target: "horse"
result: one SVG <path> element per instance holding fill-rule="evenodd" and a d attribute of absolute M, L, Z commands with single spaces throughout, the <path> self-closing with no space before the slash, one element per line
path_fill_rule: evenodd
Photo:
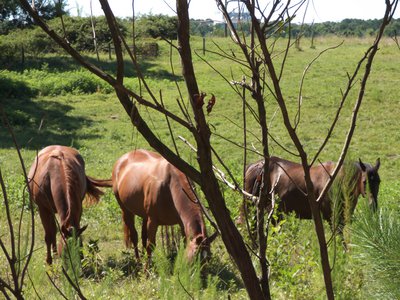
<path fill-rule="evenodd" d="M 277 210 L 286 213 L 294 212 L 296 216 L 301 219 L 312 219 L 312 214 L 306 193 L 306 185 L 304 175 L 304 170 L 301 164 L 293 162 L 277 157 L 271 156 L 269 162 L 268 170 L 270 175 L 269 182 L 280 199 Z M 380 165 L 380 159 L 378 158 L 374 166 L 360 161 L 354 163 L 354 172 L 350 179 L 353 183 L 349 192 L 350 200 L 350 213 L 352 214 L 355 208 L 360 194 L 364 197 L 368 194 L 368 202 L 372 210 L 376 210 L 378 206 L 378 195 L 380 182 L 380 178 L 378 172 Z M 325 162 L 310 168 L 310 174 L 316 196 L 319 196 L 328 180 L 335 167 L 334 162 Z M 257 195 L 260 187 L 264 164 L 264 159 L 251 164 L 246 168 L 245 177 L 245 190 L 250 193 Z M 332 225 L 332 211 L 331 200 L 328 192 L 326 196 L 320 200 L 319 206 L 323 219 L 327 221 Z M 337 177 L 342 178 L 345 176 L 343 166 Z"/>
<path fill-rule="evenodd" d="M 54 253 L 61 254 L 66 239 L 72 236 L 74 231 L 77 238 L 83 233 L 87 226 L 80 227 L 80 221 L 82 213 L 82 202 L 86 194 L 89 203 L 97 203 L 103 192 L 96 187 L 104 186 L 102 180 L 98 180 L 85 175 L 85 164 L 83 159 L 77 150 L 66 146 L 52 145 L 41 150 L 35 158 L 28 175 L 29 185 L 32 198 L 38 207 L 40 217 L 45 233 L 45 241 L 47 248 L 46 263 L 52 265 L 51 247 Z M 57 213 L 60 220 L 59 230 L 61 234 L 61 239 L 57 250 L 56 239 L 57 229 L 55 215 Z"/>
<path fill-rule="evenodd" d="M 216 233 L 208 238 L 201 208 L 195 194 L 191 183 L 184 174 L 157 153 L 140 149 L 125 154 L 117 160 L 113 168 L 112 177 L 112 185 L 115 196 L 121 208 L 124 225 L 124 240 L 127 247 L 133 246 L 137 260 L 139 260 L 138 243 L 138 237 L 134 220 L 135 215 L 142 217 L 142 244 L 146 251 L 150 263 L 151 253 L 156 244 L 156 233 L 159 225 L 179 225 L 187 243 L 186 254 L 189 262 L 193 260 L 196 253 L 200 252 L 202 260 L 210 256 L 210 243 L 215 239 Z"/>

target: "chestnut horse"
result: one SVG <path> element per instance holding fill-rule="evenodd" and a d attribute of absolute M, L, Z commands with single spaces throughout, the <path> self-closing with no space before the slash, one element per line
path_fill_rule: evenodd
<path fill-rule="evenodd" d="M 124 155 L 118 159 L 114 166 L 112 175 L 113 191 L 122 211 L 124 226 L 124 239 L 127 247 L 133 244 L 136 258 L 139 259 L 138 245 L 138 237 L 133 217 L 138 214 L 142 219 L 142 242 L 150 260 L 152 249 L 156 243 L 156 232 L 159 225 L 179 225 L 186 238 L 187 246 L 186 253 L 190 262 L 199 250 L 203 259 L 210 254 L 210 244 L 215 236 L 207 237 L 206 228 L 203 218 L 202 211 L 190 183 L 185 175 L 157 153 L 145 150 L 135 150 Z"/>
<path fill-rule="evenodd" d="M 294 212 L 297 217 L 301 219 L 312 219 L 312 214 L 306 194 L 306 186 L 303 168 L 301 164 L 296 163 L 276 157 L 271 156 L 269 162 L 270 182 L 270 186 L 275 186 L 275 193 L 281 198 L 277 210 L 285 213 Z M 373 210 L 377 210 L 380 179 L 378 172 L 380 161 L 378 157 L 375 166 L 360 161 L 355 163 L 355 169 L 354 174 L 351 179 L 354 183 L 350 192 L 351 202 L 350 213 L 354 211 L 360 193 L 364 197 L 368 194 L 369 205 Z M 320 195 L 335 166 L 333 162 L 327 162 L 310 168 L 310 174 L 314 187 L 317 198 Z M 254 194 L 258 194 L 264 165 L 264 159 L 247 166 L 245 177 L 245 190 L 250 193 Z M 324 219 L 331 224 L 332 212 L 331 203 L 329 195 L 320 201 L 320 210 Z M 337 177 L 343 176 L 343 166 Z M 368 184 L 369 191 L 365 190 Z"/>
<path fill-rule="evenodd" d="M 53 145 L 45 148 L 40 151 L 31 167 L 28 177 L 33 200 L 37 205 L 45 233 L 45 240 L 47 248 L 47 255 L 46 262 L 52 265 L 51 247 L 53 252 L 57 252 L 56 241 L 57 226 L 56 225 L 55 214 L 59 214 L 60 224 L 60 232 L 62 236 L 58 250 L 58 254 L 61 254 L 63 243 L 67 237 L 71 237 L 74 229 L 76 236 L 80 236 L 87 226 L 80 228 L 80 222 L 82 211 L 82 204 L 85 194 L 87 194 L 90 202 L 98 202 L 100 196 L 104 193 L 95 186 L 103 186 L 102 181 L 91 178 L 85 175 L 85 166 L 84 161 L 78 151 L 72 148 L 63 146 Z"/>

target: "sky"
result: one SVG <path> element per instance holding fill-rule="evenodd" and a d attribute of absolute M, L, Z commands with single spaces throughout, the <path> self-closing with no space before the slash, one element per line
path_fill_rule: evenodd
<path fill-rule="evenodd" d="M 318 23 L 328 21 L 340 21 L 346 18 L 367 19 L 382 19 L 385 9 L 385 0 L 310 0 L 304 22 L 309 23 L 313 22 Z M 135 15 L 142 14 L 158 14 L 175 15 L 174 11 L 176 1 L 172 0 L 134 0 L 135 10 Z M 189 10 L 189 17 L 195 19 L 205 19 L 209 18 L 218 21 L 222 21 L 222 16 L 217 8 L 214 0 L 191 0 Z M 103 14 L 98 0 L 68 0 L 68 8 L 71 15 L 77 15 L 79 10 L 81 16 L 90 16 L 90 4 L 92 1 L 92 11 L 95 16 Z M 109 3 L 115 15 L 119 17 L 127 17 L 132 16 L 132 0 L 109 0 Z M 228 6 L 228 10 L 232 10 L 238 1 L 230 0 Z M 400 18 L 400 7 L 396 11 L 395 18 Z M 303 16 L 303 12 L 295 21 L 301 23 Z M 269 1 L 260 0 L 260 2 L 268 3 Z"/>

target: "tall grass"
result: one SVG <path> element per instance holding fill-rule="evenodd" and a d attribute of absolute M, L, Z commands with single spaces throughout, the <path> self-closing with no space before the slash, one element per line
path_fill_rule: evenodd
<path fill-rule="evenodd" d="M 331 215 L 332 222 L 331 226 L 333 230 L 333 234 L 340 233 L 340 234 L 344 233 L 345 226 L 351 222 L 352 216 L 358 199 L 356 199 L 354 193 L 357 183 L 358 176 L 356 175 L 357 171 L 355 163 L 352 159 L 346 159 L 344 163 L 341 171 L 336 178 L 331 188 L 328 193 L 328 196 L 330 200 L 332 211 L 332 217 Z"/>
<path fill-rule="evenodd" d="M 202 270 L 203 267 L 197 258 L 193 263 L 189 264 L 187 260 L 185 248 L 181 242 L 176 258 L 171 261 L 165 254 L 161 247 L 156 249 L 154 257 L 154 267 L 159 276 L 158 283 L 159 284 L 158 295 L 160 299 L 172 300 L 177 299 L 222 299 L 227 297 L 226 293 L 217 290 L 219 278 L 209 274 L 208 277 Z"/>
<path fill-rule="evenodd" d="M 63 250 L 61 255 L 61 259 L 62 267 L 65 273 L 62 279 L 63 286 L 69 299 L 77 297 L 77 292 L 72 286 L 69 280 L 76 286 L 79 287 L 79 279 L 82 273 L 81 254 L 81 239 L 75 235 L 77 231 L 73 230 L 73 235 L 66 240 L 66 244 Z"/>
<path fill-rule="evenodd" d="M 363 203 L 361 213 L 358 214 L 352 227 L 353 241 L 357 259 L 364 268 L 367 283 L 365 285 L 367 295 L 376 299 L 400 299 L 400 215 L 399 210 L 392 210 L 388 208 L 382 208 L 376 213 L 371 212 L 365 203 Z"/>

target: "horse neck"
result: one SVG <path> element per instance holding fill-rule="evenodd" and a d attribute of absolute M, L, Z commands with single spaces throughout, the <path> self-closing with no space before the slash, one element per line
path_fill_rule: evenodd
<path fill-rule="evenodd" d="M 186 178 L 182 179 L 182 176 L 177 176 L 177 179 L 174 175 L 175 180 L 171 180 L 171 192 L 174 203 L 183 225 L 185 232 L 186 237 L 191 238 L 201 235 L 206 236 L 206 231 L 202 213 L 200 206 L 194 193 L 189 183 Z"/>

